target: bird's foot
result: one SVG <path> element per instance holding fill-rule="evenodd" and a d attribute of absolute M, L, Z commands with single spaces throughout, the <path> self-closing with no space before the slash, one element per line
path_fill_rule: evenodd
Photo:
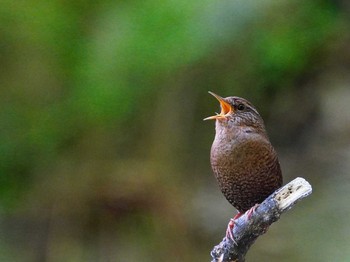
<path fill-rule="evenodd" d="M 232 218 L 230 220 L 227 227 L 226 234 L 226 238 L 230 239 L 236 244 L 237 244 L 235 240 L 234 239 L 233 229 L 235 225 L 235 220 L 242 216 L 244 214 L 240 212 Z M 247 220 L 249 220 L 250 219 L 252 215 L 255 211 L 259 204 L 255 204 L 254 206 L 247 211 L 246 210 Z"/>
<path fill-rule="evenodd" d="M 228 224 L 226 232 L 226 238 L 231 240 L 235 243 L 236 243 L 234 239 L 233 230 L 233 229 L 235 225 L 234 218 L 231 218 Z"/>
<path fill-rule="evenodd" d="M 247 216 L 247 220 L 249 220 L 254 212 L 255 212 L 256 208 L 260 205 L 258 204 L 256 204 L 246 212 Z"/>
<path fill-rule="evenodd" d="M 230 239 L 236 244 L 237 244 L 235 240 L 234 241 L 233 229 L 235 225 L 235 220 L 239 218 L 241 215 L 242 217 L 242 213 L 239 212 L 238 214 L 233 217 L 235 218 L 231 218 L 228 224 L 226 232 L 226 238 Z"/>

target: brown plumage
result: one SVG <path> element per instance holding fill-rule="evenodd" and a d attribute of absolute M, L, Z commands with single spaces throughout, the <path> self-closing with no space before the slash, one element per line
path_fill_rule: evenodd
<path fill-rule="evenodd" d="M 219 184 L 220 189 L 228 201 L 241 213 L 245 212 L 256 204 L 260 203 L 282 185 L 282 175 L 277 155 L 268 138 L 262 118 L 252 104 L 243 98 L 235 97 L 222 98 L 216 94 L 209 92 L 219 100 L 221 107 L 221 113 L 205 119 L 216 119 L 216 135 L 211 150 L 211 165 L 215 176 Z"/>

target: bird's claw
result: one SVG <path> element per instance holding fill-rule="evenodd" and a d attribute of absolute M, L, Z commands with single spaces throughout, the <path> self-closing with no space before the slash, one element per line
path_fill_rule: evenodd
<path fill-rule="evenodd" d="M 247 218 L 247 220 L 249 220 L 254 212 L 255 212 L 256 208 L 260 205 L 258 204 L 256 204 L 246 212 Z"/>
<path fill-rule="evenodd" d="M 242 217 L 242 213 L 238 213 L 238 214 L 233 217 L 235 218 L 231 218 L 228 224 L 226 232 L 226 238 L 232 240 L 237 246 L 237 243 L 234 238 L 233 229 L 235 225 L 235 220 L 238 219 L 241 215 Z"/>
<path fill-rule="evenodd" d="M 226 234 L 226 238 L 231 240 L 236 244 L 237 244 L 235 240 L 234 239 L 233 230 L 235 223 L 235 219 L 233 218 L 234 219 L 230 219 L 230 220 L 227 227 Z"/>
<path fill-rule="evenodd" d="M 242 216 L 243 215 L 240 211 L 238 214 L 233 217 L 235 218 L 231 218 L 228 224 L 226 232 L 226 238 L 232 240 L 237 246 L 237 243 L 234 238 L 233 229 L 235 225 L 235 220 Z M 256 209 L 256 208 L 260 205 L 256 204 L 246 212 L 247 220 L 249 220 Z"/>

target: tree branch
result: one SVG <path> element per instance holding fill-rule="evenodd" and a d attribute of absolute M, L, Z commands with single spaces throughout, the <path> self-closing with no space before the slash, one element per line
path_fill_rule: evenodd
<path fill-rule="evenodd" d="M 235 242 L 225 237 L 219 245 L 215 246 L 211 252 L 212 262 L 244 262 L 246 253 L 258 237 L 266 232 L 271 224 L 279 219 L 281 214 L 289 210 L 300 200 L 306 197 L 312 193 L 312 187 L 304 178 L 297 178 L 277 190 L 260 204 L 251 215 L 250 219 L 247 219 L 247 212 L 239 218 L 235 220 L 235 225 L 233 231 Z"/>

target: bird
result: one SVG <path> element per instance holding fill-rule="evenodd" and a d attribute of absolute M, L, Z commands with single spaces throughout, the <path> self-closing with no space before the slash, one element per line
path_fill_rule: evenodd
<path fill-rule="evenodd" d="M 281 168 L 276 151 L 271 144 L 267 134 L 263 120 L 254 105 L 245 99 L 237 96 L 232 96 L 224 98 L 214 93 L 209 91 L 219 102 L 221 107 L 221 113 L 206 118 L 203 120 L 215 120 L 215 136 L 210 153 L 210 161 L 212 170 L 223 194 L 230 204 L 237 209 L 238 213 L 234 218 L 230 219 L 226 232 L 226 236 L 234 241 L 232 230 L 235 224 L 235 220 L 247 211 L 249 220 L 252 214 L 260 203 L 276 190 L 282 186 L 283 181 Z"/>

